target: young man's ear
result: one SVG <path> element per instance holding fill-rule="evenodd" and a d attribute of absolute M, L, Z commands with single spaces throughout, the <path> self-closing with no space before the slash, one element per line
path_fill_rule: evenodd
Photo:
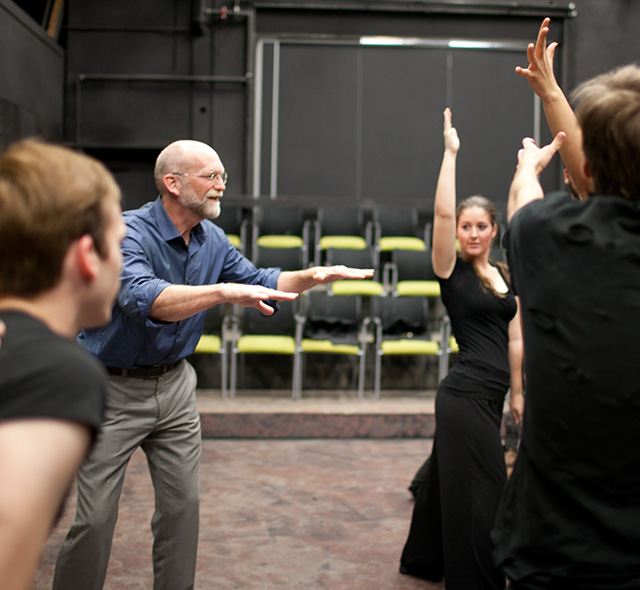
<path fill-rule="evenodd" d="M 589 193 L 595 193 L 596 191 L 593 177 L 586 159 L 584 159 L 582 167 L 582 172 L 585 179 L 587 180 Z M 582 198 L 586 198 L 586 196 L 582 196 Z"/>
<path fill-rule="evenodd" d="M 94 281 L 98 275 L 99 269 L 99 255 L 95 247 L 93 238 L 89 235 L 85 234 L 72 246 L 75 250 L 74 255 L 74 261 L 78 272 L 82 278 L 88 281 Z"/>

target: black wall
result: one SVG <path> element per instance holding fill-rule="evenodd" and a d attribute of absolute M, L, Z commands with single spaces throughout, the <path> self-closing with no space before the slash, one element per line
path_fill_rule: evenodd
<path fill-rule="evenodd" d="M 52 140 L 60 140 L 62 136 L 64 74 L 64 49 L 46 35 L 42 27 L 29 15 L 9 0 L 0 0 L 0 150 L 19 139 L 28 136 L 39 136 Z"/>
<path fill-rule="evenodd" d="M 593 75 L 637 59 L 640 47 L 640 6 L 632 0 L 534 0 L 517 4 L 505 1 L 482 2 L 330 1 L 244 1 L 231 3 L 227 12 L 218 1 L 158 0 L 154 2 L 71 0 L 67 3 L 59 44 L 47 37 L 34 19 L 9 0 L 1 0 L 0 20 L 2 49 L 0 99 L 4 145 L 20 136 L 38 134 L 92 152 L 112 167 L 125 191 L 125 207 L 134 207 L 154 197 L 151 168 L 159 150 L 170 141 L 188 136 L 208 142 L 219 151 L 231 176 L 226 195 L 241 197 L 261 195 L 348 200 L 430 203 L 441 152 L 441 111 L 451 105 L 462 142 L 459 164 L 459 194 L 481 193 L 503 203 L 521 137 L 539 132 L 541 141 L 549 138 L 543 119 L 536 128 L 535 105 L 527 84 L 512 72 L 515 64 L 525 64 L 524 45 L 534 38 L 543 15 L 552 16 L 552 38 L 562 43 L 556 60 L 558 76 L 567 90 Z M 361 35 L 386 35 L 420 40 L 412 46 L 362 46 L 357 42 Z M 442 44 L 451 38 L 501 41 L 501 48 L 454 49 Z M 542 178 L 547 189 L 559 184 L 559 163 Z M 61 84 L 62 63 L 66 64 L 66 80 Z M 278 84 L 274 93 L 274 67 Z"/>

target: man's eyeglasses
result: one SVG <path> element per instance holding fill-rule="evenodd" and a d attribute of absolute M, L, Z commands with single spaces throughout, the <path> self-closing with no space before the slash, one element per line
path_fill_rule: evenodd
<path fill-rule="evenodd" d="M 176 172 L 171 173 L 175 175 L 190 176 L 194 176 L 206 179 L 213 183 L 218 177 L 222 182 L 226 186 L 228 178 L 227 172 L 219 173 L 221 172 L 215 172 L 208 175 L 198 175 Z"/>

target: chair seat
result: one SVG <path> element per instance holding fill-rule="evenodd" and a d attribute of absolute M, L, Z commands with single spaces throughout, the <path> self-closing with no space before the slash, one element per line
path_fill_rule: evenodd
<path fill-rule="evenodd" d="M 301 343 L 302 352 L 311 353 L 342 354 L 349 355 L 359 355 L 359 348 L 357 345 L 339 344 L 334 343 L 330 340 L 325 340 L 303 339 Z"/>
<path fill-rule="evenodd" d="M 194 352 L 197 353 L 207 354 L 211 354 L 220 352 L 222 344 L 220 336 L 203 334 L 200 338 Z"/>
<path fill-rule="evenodd" d="M 438 281 L 432 280 L 406 280 L 397 282 L 396 289 L 398 296 L 417 296 L 436 297 L 440 296 L 440 285 Z"/>
<path fill-rule="evenodd" d="M 438 342 L 416 339 L 402 339 L 398 340 L 388 340 L 381 343 L 381 349 L 384 355 L 435 355 L 439 354 L 440 348 Z"/>
<path fill-rule="evenodd" d="M 423 251 L 426 247 L 425 241 L 417 237 L 403 236 L 388 236 L 386 237 L 381 237 L 379 241 L 379 248 L 381 251 L 406 250 Z"/>
<path fill-rule="evenodd" d="M 303 238 L 299 236 L 289 235 L 262 235 L 257 240 L 257 245 L 266 248 L 280 248 L 284 249 L 289 248 L 301 248 L 304 244 Z"/>
<path fill-rule="evenodd" d="M 330 248 L 356 250 L 362 250 L 367 247 L 367 243 L 365 239 L 359 236 L 341 235 L 334 235 L 330 236 L 324 236 L 319 239 L 319 245 L 322 250 L 325 250 Z"/>
<path fill-rule="evenodd" d="M 289 336 L 273 335 L 246 335 L 239 338 L 237 342 L 237 349 L 239 353 L 268 354 L 288 354 L 293 355 L 295 352 L 295 339 Z"/>
<path fill-rule="evenodd" d="M 377 296 L 381 295 L 384 289 L 382 284 L 380 282 L 371 280 L 356 280 L 346 279 L 344 280 L 336 281 L 331 286 L 331 290 L 334 295 L 354 295 Z"/>

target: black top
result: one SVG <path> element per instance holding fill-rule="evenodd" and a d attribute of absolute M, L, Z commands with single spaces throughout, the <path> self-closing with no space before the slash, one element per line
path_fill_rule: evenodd
<path fill-rule="evenodd" d="M 498 296 L 483 285 L 471 265 L 459 257 L 449 279 L 439 279 L 441 290 L 441 297 L 451 321 L 452 332 L 456 339 L 460 350 L 457 362 L 440 384 L 440 389 L 454 394 L 503 401 L 510 384 L 510 370 L 508 354 L 508 324 L 517 311 L 515 297 L 511 289 L 503 296 Z"/>
<path fill-rule="evenodd" d="M 527 205 L 513 217 L 507 238 L 508 256 L 512 278 L 520 298 L 523 323 L 527 390 L 522 440 L 495 529 L 496 556 L 510 579 L 525 580 L 534 589 L 541 580 L 553 579 L 563 588 L 574 588 L 565 583 L 567 577 L 578 583 L 577 587 L 602 590 L 640 588 L 640 210 L 636 204 L 620 197 L 594 196 L 583 202 L 556 194 Z"/>
<path fill-rule="evenodd" d="M 0 420 L 20 418 L 54 418 L 79 422 L 86 425 L 95 433 L 100 425 L 108 378 L 104 367 L 74 341 L 58 336 L 37 319 L 17 311 L 2 311 L 0 315 L 7 328 L 0 350 Z"/>

